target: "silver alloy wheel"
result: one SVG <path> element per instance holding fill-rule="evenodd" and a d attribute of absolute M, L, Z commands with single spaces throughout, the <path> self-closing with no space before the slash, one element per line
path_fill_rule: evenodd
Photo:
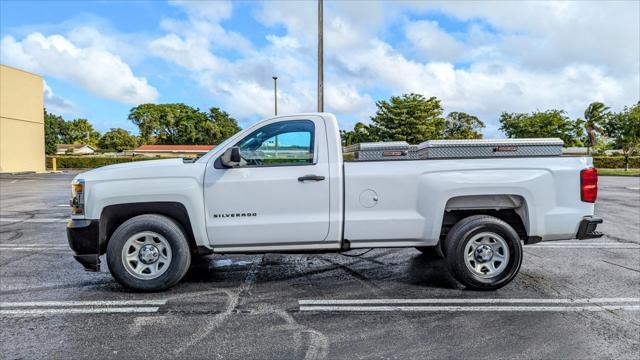
<path fill-rule="evenodd" d="M 498 234 L 491 232 L 483 232 L 473 236 L 466 244 L 464 253 L 466 267 L 474 274 L 483 278 L 489 278 L 494 277 L 500 274 L 506 269 L 510 257 L 509 248 L 506 241 Z"/>
<path fill-rule="evenodd" d="M 125 270 L 131 275 L 139 279 L 146 280 L 154 279 L 162 275 L 168 268 L 171 262 L 172 256 L 171 248 L 169 242 L 161 235 L 157 233 L 149 231 L 145 231 L 136 234 L 130 237 L 125 243 L 122 250 L 122 260 Z"/>

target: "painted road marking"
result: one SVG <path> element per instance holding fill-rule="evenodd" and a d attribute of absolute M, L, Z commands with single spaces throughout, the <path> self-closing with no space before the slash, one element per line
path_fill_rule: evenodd
<path fill-rule="evenodd" d="M 46 248 L 57 247 L 63 247 L 68 248 L 68 244 L 0 244 L 0 248 L 13 248 L 20 247 L 18 248 L 33 247 L 42 247 Z"/>
<path fill-rule="evenodd" d="M 587 243 L 583 244 L 560 244 L 538 245 L 525 245 L 524 249 L 533 248 L 552 248 L 556 249 L 560 248 L 575 249 L 588 249 L 592 248 L 615 249 L 640 249 L 640 245 L 636 244 L 626 243 L 599 243 L 601 244 L 593 243 Z"/>
<path fill-rule="evenodd" d="M 300 311 L 342 312 L 387 312 L 391 311 L 414 312 L 587 312 L 610 311 L 620 310 L 625 311 L 640 311 L 640 305 L 602 305 L 600 306 L 300 306 Z"/>
<path fill-rule="evenodd" d="M 0 316 L 30 316 L 45 315 L 68 314 L 97 314 L 120 313 L 153 313 L 158 311 L 159 307 L 114 307 L 110 308 L 71 308 L 63 309 L 65 308 L 57 309 L 52 308 L 46 309 L 4 309 L 0 310 Z"/>
<path fill-rule="evenodd" d="M 503 298 L 505 299 L 493 298 L 484 299 L 478 298 L 434 298 L 430 299 L 343 299 L 311 300 L 299 300 L 299 305 L 340 305 L 363 304 L 458 304 L 470 303 L 475 304 L 481 303 L 484 304 L 508 304 L 515 303 L 520 304 L 524 303 L 537 304 L 547 303 L 562 304 L 578 304 L 625 303 L 640 302 L 640 298 L 580 298 L 576 299 L 564 298 L 557 299 L 543 298 L 538 299 L 514 298 Z"/>
<path fill-rule="evenodd" d="M 478 311 L 509 312 L 576 312 L 613 311 L 617 310 L 626 311 L 640 311 L 640 298 L 594 298 L 572 299 L 485 299 L 438 298 L 434 299 L 339 299 L 317 300 L 299 300 L 299 311 L 348 312 L 419 311 L 426 312 L 474 312 Z M 459 304 L 457 305 L 441 305 L 443 304 Z"/>
<path fill-rule="evenodd" d="M 0 308 L 13 307 L 52 307 L 59 306 L 63 307 L 74 306 L 126 306 L 149 305 L 165 305 L 167 301 L 166 299 L 160 299 L 158 300 L 110 300 L 88 301 L 42 301 L 20 302 L 0 302 Z"/>
<path fill-rule="evenodd" d="M 68 246 L 67 248 L 61 248 L 63 247 L 57 248 L 8 248 L 4 248 L 0 247 L 1 252 L 2 251 L 67 251 L 69 250 Z"/>
<path fill-rule="evenodd" d="M 63 244 L 0 244 L 0 251 L 68 251 L 70 246 Z"/>
<path fill-rule="evenodd" d="M 32 218 L 28 219 L 10 218 L 0 218 L 0 222 L 17 222 L 38 223 L 42 223 L 63 222 L 68 222 L 68 218 L 63 219 L 57 218 Z"/>
<path fill-rule="evenodd" d="M 33 316 L 48 315 L 71 314 L 99 314 L 122 313 L 153 313 L 158 311 L 160 306 L 166 304 L 167 299 L 160 299 L 156 300 L 108 300 L 86 301 L 40 301 L 18 302 L 4 302 L 0 303 L 0 316 Z"/>

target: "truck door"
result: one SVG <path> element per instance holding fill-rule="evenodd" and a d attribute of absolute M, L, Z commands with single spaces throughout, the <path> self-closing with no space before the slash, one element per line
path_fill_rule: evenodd
<path fill-rule="evenodd" d="M 213 246 L 249 247 L 253 246 L 278 245 L 282 246 L 320 243 L 326 239 L 329 231 L 330 192 L 329 185 L 329 164 L 325 125 L 321 117 L 312 116 L 305 118 L 290 120 L 275 119 L 261 124 L 238 141 L 227 146 L 239 146 L 241 159 L 239 167 L 225 168 L 220 160 L 225 148 L 208 163 L 204 182 L 204 191 L 208 238 Z"/>

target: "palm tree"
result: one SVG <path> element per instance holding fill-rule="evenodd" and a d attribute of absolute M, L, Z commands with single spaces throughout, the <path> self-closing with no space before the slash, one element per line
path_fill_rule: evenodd
<path fill-rule="evenodd" d="M 590 148 L 596 144 L 596 135 L 605 133 L 603 129 L 600 125 L 605 119 L 608 113 L 609 108 L 604 103 L 600 102 L 592 102 L 586 109 L 584 113 L 585 121 L 585 127 L 587 134 L 587 141 L 588 155 L 590 152 Z"/>

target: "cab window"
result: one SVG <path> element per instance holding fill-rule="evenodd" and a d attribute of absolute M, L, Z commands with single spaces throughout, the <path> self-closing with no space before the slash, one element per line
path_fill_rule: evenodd
<path fill-rule="evenodd" d="M 314 163 L 314 131 L 315 127 L 313 122 L 308 120 L 292 120 L 273 123 L 265 126 L 251 133 L 236 144 L 240 149 L 240 155 L 246 162 L 246 166 L 267 166 L 290 165 L 302 165 Z"/>

